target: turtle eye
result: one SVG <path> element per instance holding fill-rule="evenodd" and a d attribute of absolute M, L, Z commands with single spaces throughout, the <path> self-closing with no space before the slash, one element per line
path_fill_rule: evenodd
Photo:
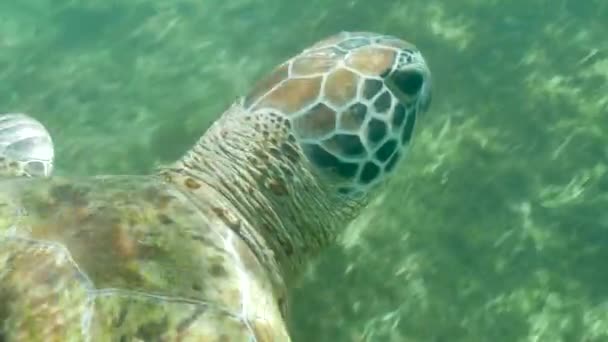
<path fill-rule="evenodd" d="M 396 70 L 389 74 L 385 78 L 385 83 L 388 87 L 400 101 L 405 103 L 410 102 L 419 94 L 422 89 L 424 82 L 424 77 L 421 71 L 411 68 L 413 69 L 406 69 Z"/>
<path fill-rule="evenodd" d="M 413 69 L 409 69 L 407 70 L 397 70 L 390 76 L 393 80 L 393 82 L 397 89 L 409 96 L 415 96 L 421 89 L 423 84 L 424 78 L 420 71 Z"/>

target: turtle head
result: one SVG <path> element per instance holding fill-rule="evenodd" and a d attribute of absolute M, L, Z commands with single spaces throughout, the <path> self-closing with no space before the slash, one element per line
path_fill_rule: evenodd
<path fill-rule="evenodd" d="M 239 226 L 242 235 L 263 260 L 264 250 L 271 250 L 273 259 L 284 269 L 296 269 L 313 254 L 328 244 L 360 211 L 394 170 L 409 146 L 417 117 L 429 108 L 431 87 L 430 72 L 420 52 L 411 44 L 393 37 L 371 33 L 351 33 L 343 32 L 315 44 L 279 65 L 222 115 L 208 130 L 198 143 L 176 166 L 180 179 L 191 177 L 209 185 L 205 188 L 186 181 L 186 185 L 212 202 L 219 202 L 218 198 L 225 199 L 235 216 L 248 224 Z M 220 196 L 208 195 L 215 190 Z"/>
<path fill-rule="evenodd" d="M 245 100 L 246 109 L 253 112 L 266 111 L 275 112 L 289 121 L 293 135 L 307 158 L 322 175 L 331 179 L 331 185 L 340 194 L 349 196 L 364 195 L 384 181 L 404 155 L 410 142 L 417 117 L 428 109 L 431 97 L 431 86 L 430 71 L 420 52 L 412 44 L 394 37 L 363 32 L 342 32 L 319 42 L 276 68 L 273 73 L 257 85 Z"/>

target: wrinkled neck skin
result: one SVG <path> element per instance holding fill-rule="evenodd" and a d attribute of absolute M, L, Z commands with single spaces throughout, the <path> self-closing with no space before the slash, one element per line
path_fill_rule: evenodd
<path fill-rule="evenodd" d="M 240 103 L 236 103 L 223 114 L 188 153 L 173 165 L 160 171 L 186 192 L 190 192 L 196 200 L 218 207 L 214 211 L 232 229 L 242 237 L 276 281 L 288 285 L 297 279 L 306 263 L 325 247 L 334 241 L 336 237 L 358 213 L 366 201 L 362 199 L 355 200 L 340 197 L 335 189 L 337 183 L 311 166 L 293 137 L 287 120 L 276 114 L 246 112 Z"/>

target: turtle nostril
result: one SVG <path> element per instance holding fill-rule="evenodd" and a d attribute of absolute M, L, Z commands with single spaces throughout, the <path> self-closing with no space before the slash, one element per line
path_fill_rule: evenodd
<path fill-rule="evenodd" d="M 399 70 L 395 72 L 391 76 L 396 87 L 402 92 L 407 95 L 412 96 L 416 95 L 421 89 L 424 81 L 424 78 L 421 72 L 417 70 L 409 69 L 411 70 Z"/>

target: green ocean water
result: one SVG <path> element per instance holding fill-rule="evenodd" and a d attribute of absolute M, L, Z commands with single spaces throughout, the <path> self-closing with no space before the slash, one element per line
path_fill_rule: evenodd
<path fill-rule="evenodd" d="M 431 109 L 420 122 L 412 151 L 385 193 L 308 272 L 293 294 L 290 320 L 295 341 L 522 341 L 575 342 L 608 341 L 608 22 L 608 3 L 604 0 L 460 0 L 396 1 L 332 0 L 290 1 L 214 0 L 4 0 L 0 2 L 0 112 L 24 111 L 44 122 L 53 136 L 57 147 L 57 173 L 73 175 L 149 172 L 155 165 L 177 159 L 237 96 L 241 95 L 270 68 L 315 41 L 342 30 L 378 31 L 410 40 L 421 49 L 433 72 L 434 91 Z"/>

